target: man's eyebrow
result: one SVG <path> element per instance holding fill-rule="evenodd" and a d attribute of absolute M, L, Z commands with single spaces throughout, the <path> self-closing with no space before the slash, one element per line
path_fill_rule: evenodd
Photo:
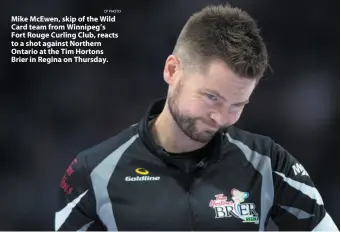
<path fill-rule="evenodd" d="M 248 100 L 241 102 L 233 104 L 234 105 L 245 105 L 249 103 L 250 102 L 249 99 Z"/>
<path fill-rule="evenodd" d="M 226 98 L 221 95 L 218 91 L 206 88 L 203 90 L 211 93 L 217 96 L 223 100 L 223 101 L 227 101 Z M 249 103 L 250 102 L 248 98 L 247 100 L 246 100 L 242 102 L 235 103 L 232 105 L 245 105 Z"/>

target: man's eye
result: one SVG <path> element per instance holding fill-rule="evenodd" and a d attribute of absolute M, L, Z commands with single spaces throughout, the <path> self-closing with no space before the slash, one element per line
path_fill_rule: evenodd
<path fill-rule="evenodd" d="M 208 93 L 205 94 L 207 98 L 214 101 L 218 100 L 218 97 L 215 95 Z"/>

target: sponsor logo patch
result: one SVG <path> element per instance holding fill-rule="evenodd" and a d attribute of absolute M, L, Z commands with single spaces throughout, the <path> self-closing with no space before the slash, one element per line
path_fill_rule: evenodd
<path fill-rule="evenodd" d="M 160 176 L 149 176 L 149 171 L 143 168 L 139 168 L 135 169 L 135 172 L 141 176 L 127 176 L 125 177 L 125 181 L 129 182 L 133 181 L 156 181 L 160 180 Z"/>
<path fill-rule="evenodd" d="M 223 194 L 219 194 L 215 195 L 215 199 L 211 200 L 209 204 L 209 207 L 213 208 L 215 213 L 215 218 L 226 218 L 233 217 L 241 219 L 243 223 L 252 223 L 259 224 L 259 216 L 256 210 L 256 205 L 253 203 L 246 203 L 245 200 L 249 197 L 249 193 L 240 191 L 235 188 L 231 190 L 231 198 L 229 199 Z"/>

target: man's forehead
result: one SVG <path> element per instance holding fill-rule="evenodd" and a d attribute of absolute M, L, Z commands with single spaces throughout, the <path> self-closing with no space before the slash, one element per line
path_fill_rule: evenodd
<path fill-rule="evenodd" d="M 231 91 L 232 89 L 242 91 L 246 91 L 253 90 L 256 84 L 256 79 L 241 77 L 237 75 L 231 71 L 224 68 L 218 65 L 217 68 L 211 68 L 211 69 L 207 74 L 203 76 L 201 84 L 204 86 L 208 87 L 210 86 L 221 89 L 226 89 Z"/>

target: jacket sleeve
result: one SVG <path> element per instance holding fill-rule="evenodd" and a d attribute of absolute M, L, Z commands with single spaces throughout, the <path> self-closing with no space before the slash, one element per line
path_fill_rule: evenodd
<path fill-rule="evenodd" d="M 71 230 L 76 231 L 99 230 L 103 230 L 105 229 L 96 214 L 96 203 L 91 183 L 90 177 L 84 157 L 78 155 L 67 168 L 65 173 L 61 180 L 58 192 L 57 206 L 58 208 L 55 214 L 54 230 L 57 231 L 61 230 L 62 231 Z"/>
<path fill-rule="evenodd" d="M 270 216 L 274 223 L 278 226 L 280 230 L 313 231 L 338 231 L 337 227 L 330 216 L 327 212 L 320 194 L 314 185 L 309 175 L 302 165 L 288 152 L 278 144 L 275 144 L 273 148 L 272 167 L 273 165 L 274 195 L 274 201 Z"/>

